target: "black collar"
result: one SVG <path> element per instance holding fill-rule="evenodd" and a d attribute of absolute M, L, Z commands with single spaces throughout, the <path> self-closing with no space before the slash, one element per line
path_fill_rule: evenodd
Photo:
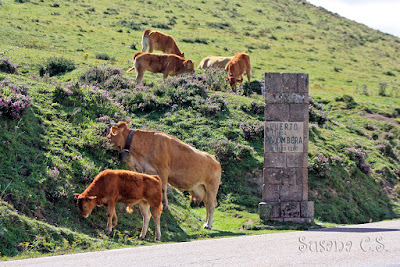
<path fill-rule="evenodd" d="M 135 134 L 136 130 L 130 129 L 129 132 L 128 136 L 125 143 L 124 150 L 130 150 L 130 148 L 134 134 Z"/>
<path fill-rule="evenodd" d="M 121 161 L 124 161 L 129 154 L 130 152 L 130 148 L 132 141 L 133 138 L 136 131 L 137 130 L 130 129 L 129 132 L 128 136 L 126 140 L 124 148 L 120 157 Z"/>

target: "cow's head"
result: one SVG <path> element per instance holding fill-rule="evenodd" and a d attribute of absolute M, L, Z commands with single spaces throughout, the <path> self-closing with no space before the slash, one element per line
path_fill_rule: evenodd
<path fill-rule="evenodd" d="M 227 78 L 226 79 L 226 84 L 228 81 L 230 85 L 233 90 L 236 91 L 236 87 L 238 81 L 240 83 L 243 81 L 234 77 L 233 76 L 231 73 L 229 73 Z"/>
<path fill-rule="evenodd" d="M 185 72 L 191 73 L 195 72 L 194 67 L 194 62 L 191 60 L 185 60 L 183 64 L 184 64 Z"/>
<path fill-rule="evenodd" d="M 82 217 L 87 218 L 91 213 L 95 206 L 97 206 L 96 201 L 97 196 L 82 196 L 82 194 L 75 193 L 75 199 L 77 203 L 78 208 L 80 209 L 81 215 Z"/>
<path fill-rule="evenodd" d="M 107 137 L 112 145 L 113 145 L 112 149 L 114 150 L 118 150 L 122 151 L 125 145 L 125 138 L 123 134 L 124 130 L 127 129 L 127 125 L 126 122 L 121 122 L 121 120 L 118 124 L 111 127 L 110 132 Z"/>

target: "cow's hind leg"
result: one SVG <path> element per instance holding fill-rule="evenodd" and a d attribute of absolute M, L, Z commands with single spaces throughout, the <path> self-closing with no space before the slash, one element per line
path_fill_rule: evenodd
<path fill-rule="evenodd" d="M 218 189 L 218 185 L 214 185 L 212 184 L 206 187 L 206 196 L 204 200 L 202 201 L 205 203 L 206 209 L 206 221 L 204 225 L 203 224 L 203 228 L 207 229 L 211 229 L 212 228 L 213 220 L 213 215 L 217 202 L 216 197 Z"/>
<path fill-rule="evenodd" d="M 138 204 L 143 217 L 143 224 L 141 233 L 139 237 L 141 240 L 145 239 L 149 223 L 151 217 L 150 206 L 147 202 L 142 202 Z"/>
<path fill-rule="evenodd" d="M 159 206 L 155 206 L 151 208 L 151 211 L 155 225 L 155 237 L 156 241 L 160 241 L 161 239 L 161 232 L 160 221 L 162 210 L 162 205 L 161 202 Z"/>

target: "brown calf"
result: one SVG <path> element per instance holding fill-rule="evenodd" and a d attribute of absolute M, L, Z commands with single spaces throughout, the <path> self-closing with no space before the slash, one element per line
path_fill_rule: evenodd
<path fill-rule="evenodd" d="M 147 70 L 154 73 L 163 73 L 163 77 L 164 79 L 171 75 L 177 75 L 185 73 L 190 73 L 194 72 L 194 64 L 191 60 L 187 60 L 182 57 L 176 55 L 170 54 L 158 54 L 150 53 L 136 52 L 133 56 L 133 67 L 126 72 L 130 72 L 135 69 L 137 73 L 136 80 L 139 84 L 141 82 L 145 71 Z"/>
<path fill-rule="evenodd" d="M 246 72 L 247 77 L 249 82 L 250 82 L 250 67 L 251 69 L 249 55 L 244 52 L 240 52 L 242 53 L 237 53 L 228 63 L 225 68 L 228 74 L 228 77 L 226 78 L 226 82 L 230 81 L 229 82 L 231 87 L 235 92 L 236 90 L 236 86 L 237 82 L 242 83 L 244 74 Z"/>
<path fill-rule="evenodd" d="M 85 191 L 81 194 L 75 193 L 75 198 L 82 217 L 87 218 L 96 206 L 107 206 L 108 221 L 106 230 L 110 233 L 117 224 L 117 218 L 115 209 L 117 201 L 127 205 L 127 211 L 131 214 L 133 205 L 138 204 L 143 217 L 143 226 L 139 238 L 144 239 L 146 234 L 149 222 L 152 214 L 156 229 L 155 234 L 156 240 L 160 240 L 161 236 L 160 223 L 160 218 L 162 211 L 162 190 L 160 177 L 156 175 L 147 175 L 125 170 L 104 170 L 97 175 Z"/>

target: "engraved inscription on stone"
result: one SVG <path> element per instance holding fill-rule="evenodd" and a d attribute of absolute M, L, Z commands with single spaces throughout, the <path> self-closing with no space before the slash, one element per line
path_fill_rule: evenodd
<path fill-rule="evenodd" d="M 303 128 L 305 123 L 301 122 L 283 122 L 265 121 L 265 152 L 303 152 L 304 138 L 303 134 L 304 134 Z"/>

